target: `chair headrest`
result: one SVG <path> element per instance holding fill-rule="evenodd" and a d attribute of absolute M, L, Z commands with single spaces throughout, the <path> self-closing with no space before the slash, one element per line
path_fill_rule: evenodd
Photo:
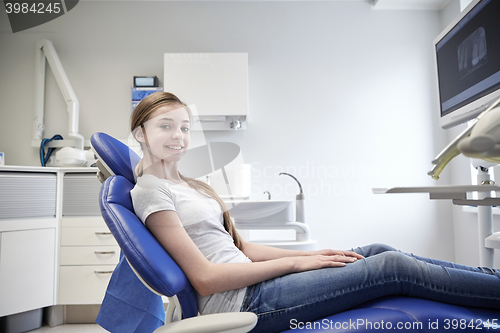
<path fill-rule="evenodd" d="M 122 176 L 111 176 L 104 181 L 100 191 L 100 201 L 101 213 L 107 225 L 128 261 L 146 283 L 159 293 L 169 297 L 177 295 L 181 304 L 184 317 L 197 316 L 197 303 L 194 289 L 181 269 L 139 219 L 134 212 L 130 196 L 130 192 L 134 185 Z"/>
<path fill-rule="evenodd" d="M 141 158 L 131 149 L 127 145 L 105 133 L 98 132 L 91 135 L 91 145 L 94 152 L 98 158 L 98 165 L 105 178 L 110 175 L 119 175 L 124 177 L 132 183 L 135 184 L 135 169 Z"/>

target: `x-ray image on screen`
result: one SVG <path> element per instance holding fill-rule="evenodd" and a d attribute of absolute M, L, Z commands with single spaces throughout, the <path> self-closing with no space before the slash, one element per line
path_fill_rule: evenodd
<path fill-rule="evenodd" d="M 480 27 L 476 30 L 463 41 L 460 44 L 457 51 L 458 59 L 459 70 L 461 78 L 476 70 L 476 69 L 488 62 L 487 52 L 486 33 L 484 27 Z"/>

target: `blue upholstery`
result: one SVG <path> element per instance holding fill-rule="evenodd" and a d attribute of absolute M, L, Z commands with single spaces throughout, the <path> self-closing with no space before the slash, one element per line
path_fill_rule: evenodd
<path fill-rule="evenodd" d="M 104 133 L 98 132 L 91 136 L 91 145 L 100 162 L 111 172 L 111 175 L 120 175 L 124 177 L 132 183 L 135 184 L 135 168 L 140 160 L 140 157 L 126 145 L 114 138 Z"/>
<path fill-rule="evenodd" d="M 181 305 L 184 319 L 198 315 L 196 296 L 193 288 L 182 271 L 135 214 L 129 192 L 135 186 L 122 176 L 110 176 L 102 185 L 100 193 L 100 201 L 101 213 L 108 227 L 121 248 L 124 255 L 130 264 L 139 274 L 156 292 L 169 297 L 176 295 Z"/>
<path fill-rule="evenodd" d="M 140 158 L 125 145 L 104 133 L 95 133 L 91 140 L 94 149 L 111 170 L 112 174 L 123 175 L 126 179 L 118 176 L 109 178 L 105 181 L 101 190 L 101 197 L 106 198 L 101 202 L 103 215 L 126 257 L 134 267 L 154 289 L 166 295 L 177 294 L 183 310 L 183 318 L 195 315 L 197 306 L 193 290 L 183 273 L 180 269 L 134 214 L 129 193 L 135 181 L 134 170 Z M 481 321 L 497 322 L 496 329 L 500 330 L 500 312 L 486 309 L 469 308 L 414 298 L 397 296 L 384 298 L 369 302 L 350 310 L 327 317 L 300 329 L 291 329 L 285 332 L 370 332 L 384 330 L 375 326 L 384 324 L 386 330 L 390 322 L 392 330 L 396 331 L 399 322 L 410 326 L 398 331 L 411 332 L 446 332 L 456 328 L 463 332 L 477 332 L 479 328 L 486 330 Z M 124 295 L 128 293 L 124 288 L 136 288 L 141 290 L 135 295 L 134 302 L 141 303 L 153 294 L 149 290 L 141 291 L 142 285 L 135 276 L 125 274 L 119 278 L 126 279 L 119 286 L 110 284 L 102 306 L 98 321 L 109 323 L 112 310 L 117 317 L 133 308 L 132 299 L 121 303 L 115 302 L 116 295 Z M 103 327 L 113 332 L 126 332 L 113 323 Z M 126 261 L 121 261 L 114 274 L 129 269 Z M 141 254 L 141 250 L 146 249 L 154 251 L 154 255 L 148 256 Z M 153 330 L 139 328 L 129 332 L 149 332 Z M 148 327 L 157 324 L 152 320 L 143 320 L 148 322 Z M 466 322 L 468 326 L 460 328 L 460 324 Z M 154 316 L 150 310 L 146 308 L 145 312 Z M 133 322 L 127 324 L 135 327 Z M 170 282 L 164 283 L 164 278 Z M 436 322 L 439 326 L 436 330 Z"/>

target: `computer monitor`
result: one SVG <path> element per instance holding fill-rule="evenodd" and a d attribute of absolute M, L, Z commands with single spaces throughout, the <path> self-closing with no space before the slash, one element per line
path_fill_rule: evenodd
<path fill-rule="evenodd" d="M 474 0 L 438 37 L 434 40 L 436 72 L 438 81 L 440 120 L 440 127 L 449 128 L 475 118 L 500 96 L 500 0 Z"/>

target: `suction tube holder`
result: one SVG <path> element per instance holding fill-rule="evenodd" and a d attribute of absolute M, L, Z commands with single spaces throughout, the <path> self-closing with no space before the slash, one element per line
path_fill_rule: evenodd
<path fill-rule="evenodd" d="M 296 221 L 299 222 L 305 223 L 306 222 L 305 217 L 305 198 L 301 184 L 298 179 L 294 176 L 290 174 L 282 172 L 283 173 L 279 173 L 279 177 L 281 175 L 286 175 L 294 179 L 297 183 L 299 187 L 299 194 L 296 195 Z"/>

